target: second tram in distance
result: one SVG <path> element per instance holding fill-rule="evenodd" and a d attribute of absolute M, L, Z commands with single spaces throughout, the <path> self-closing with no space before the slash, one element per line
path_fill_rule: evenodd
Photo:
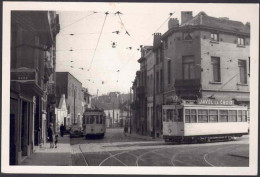
<path fill-rule="evenodd" d="M 87 138 L 90 136 L 97 136 L 103 138 L 105 134 L 106 130 L 106 126 L 105 121 L 106 123 L 106 117 L 104 111 L 101 109 L 86 109 L 83 115 L 83 135 Z"/>

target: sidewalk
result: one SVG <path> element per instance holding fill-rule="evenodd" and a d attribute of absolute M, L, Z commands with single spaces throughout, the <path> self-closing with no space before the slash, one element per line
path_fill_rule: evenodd
<path fill-rule="evenodd" d="M 155 141 L 164 141 L 162 137 L 157 138 L 159 137 L 154 138 L 150 136 L 140 135 L 132 132 L 130 135 L 130 133 L 126 133 L 126 136 L 130 137 L 135 138 L 146 140 Z"/>
<path fill-rule="evenodd" d="M 20 165 L 27 165 L 50 166 L 71 166 L 72 164 L 71 151 L 70 139 L 69 135 L 65 135 L 64 137 L 58 137 L 58 141 L 57 148 L 50 148 L 50 144 L 47 142 L 48 143 L 42 145 L 42 147 L 36 147 L 35 152 L 30 156 L 25 159 Z"/>

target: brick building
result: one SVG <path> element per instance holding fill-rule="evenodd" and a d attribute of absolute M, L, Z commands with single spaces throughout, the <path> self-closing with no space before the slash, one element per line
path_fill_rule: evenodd
<path fill-rule="evenodd" d="M 55 92 L 49 88 L 55 87 L 54 83 L 56 56 L 56 36 L 59 31 L 59 16 L 53 11 L 11 11 L 11 67 L 10 100 L 10 165 L 16 165 L 21 163 L 23 159 L 29 156 L 33 153 L 34 147 L 39 145 L 45 142 L 47 138 L 46 136 L 48 123 L 51 119 L 54 111 L 53 107 L 55 107 Z"/>

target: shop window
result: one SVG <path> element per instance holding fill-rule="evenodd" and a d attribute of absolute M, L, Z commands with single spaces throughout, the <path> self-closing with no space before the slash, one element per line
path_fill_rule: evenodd
<path fill-rule="evenodd" d="M 220 114 L 219 118 L 219 122 L 228 122 L 228 110 L 219 110 L 219 114 Z"/>
<path fill-rule="evenodd" d="M 195 67 L 194 56 L 184 56 L 183 59 L 183 79 L 186 80 L 190 80 L 195 78 Z"/>
<path fill-rule="evenodd" d="M 211 61 L 213 72 L 213 82 L 221 82 L 220 71 L 220 58 L 218 57 L 211 57 Z"/>
<path fill-rule="evenodd" d="M 238 60 L 238 64 L 240 77 L 240 83 L 243 84 L 247 84 L 247 73 L 246 64 L 246 60 Z"/>
<path fill-rule="evenodd" d="M 211 40 L 214 41 L 219 41 L 219 34 L 215 33 L 211 33 Z"/>
<path fill-rule="evenodd" d="M 218 122 L 218 110 L 209 110 L 209 122 Z"/>
<path fill-rule="evenodd" d="M 198 110 L 198 122 L 201 123 L 207 123 L 208 121 L 208 110 Z"/>

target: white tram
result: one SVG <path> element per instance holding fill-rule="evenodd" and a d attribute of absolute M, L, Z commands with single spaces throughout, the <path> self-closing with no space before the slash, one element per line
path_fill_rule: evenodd
<path fill-rule="evenodd" d="M 104 111 L 100 109 L 89 109 L 85 111 L 83 115 L 83 134 L 86 138 L 89 136 L 93 135 L 98 136 L 102 138 L 104 137 L 106 130 L 106 124 L 105 126 L 106 119 Z"/>
<path fill-rule="evenodd" d="M 248 120 L 248 111 L 247 107 L 243 106 L 237 106 L 203 105 L 182 103 L 181 104 L 171 105 L 162 105 L 163 125 L 163 137 L 166 142 L 170 141 L 179 142 L 185 141 L 192 142 L 208 142 L 212 139 L 225 139 L 230 140 L 234 137 L 239 137 L 243 135 L 248 134 L 249 127 Z"/>

